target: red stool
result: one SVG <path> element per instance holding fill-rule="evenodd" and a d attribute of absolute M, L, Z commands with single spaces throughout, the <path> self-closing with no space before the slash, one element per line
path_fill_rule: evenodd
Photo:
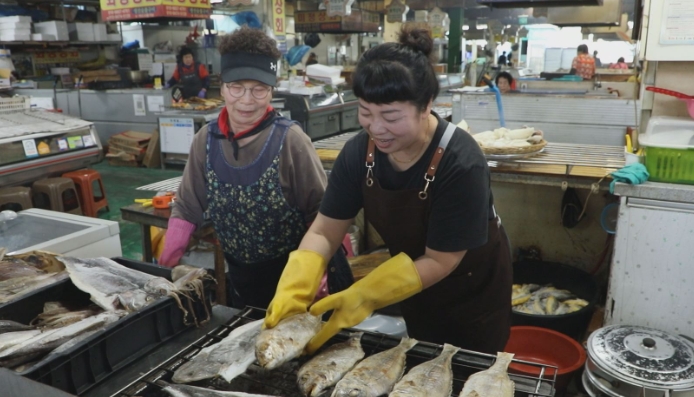
<path fill-rule="evenodd" d="M 82 210 L 78 199 L 78 195 L 76 191 L 75 185 L 71 179 L 67 178 L 49 178 L 34 182 L 32 186 L 33 200 L 34 207 L 51 210 L 70 213 L 78 215 L 82 215 Z"/>
<path fill-rule="evenodd" d="M 83 169 L 81 170 L 64 173 L 62 177 L 71 179 L 74 183 L 77 191 L 84 214 L 91 217 L 96 217 L 100 209 L 105 208 L 108 213 L 109 210 L 108 203 L 100 174 L 97 170 Z"/>
<path fill-rule="evenodd" d="M 33 207 L 31 199 L 31 189 L 27 187 L 23 187 L 14 187 L 0 188 L 0 211 L 6 210 L 19 211 L 31 208 Z"/>

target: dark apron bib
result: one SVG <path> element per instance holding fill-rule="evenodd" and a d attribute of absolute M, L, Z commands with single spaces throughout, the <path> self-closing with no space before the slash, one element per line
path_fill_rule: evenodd
<path fill-rule="evenodd" d="M 405 320 L 409 336 L 421 340 L 439 344 L 448 343 L 467 349 L 494 354 L 498 351 L 503 351 L 510 332 L 511 297 L 512 275 L 510 249 L 505 233 L 497 217 L 489 221 L 487 243 L 479 248 L 468 250 L 458 267 L 444 279 L 419 293 L 401 302 L 400 307 Z M 414 189 L 393 191 L 383 189 L 374 177 L 371 187 L 367 176 L 363 190 L 365 216 L 382 237 L 392 256 L 404 252 L 414 260 L 425 254 L 431 199 L 425 190 Z M 427 182 L 435 183 L 434 174 L 445 148 L 436 151 L 429 168 L 435 168 Z"/>
<path fill-rule="evenodd" d="M 180 64 L 178 65 L 180 78 L 179 83 L 184 98 L 188 98 L 197 96 L 200 91 L 203 87 L 203 83 L 201 79 L 198 74 L 199 68 L 199 63 L 196 62 L 194 65 L 194 70 L 188 73 L 184 73 L 183 69 Z"/>

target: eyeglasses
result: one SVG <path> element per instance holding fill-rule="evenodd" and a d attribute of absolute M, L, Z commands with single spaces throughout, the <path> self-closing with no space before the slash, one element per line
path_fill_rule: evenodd
<path fill-rule="evenodd" d="M 226 87 L 231 95 L 236 98 L 240 98 L 244 96 L 247 90 L 249 90 L 255 99 L 263 99 L 267 97 L 272 88 L 267 86 L 261 85 L 257 85 L 251 88 L 247 88 L 243 85 L 231 83 L 232 84 L 225 84 Z"/>

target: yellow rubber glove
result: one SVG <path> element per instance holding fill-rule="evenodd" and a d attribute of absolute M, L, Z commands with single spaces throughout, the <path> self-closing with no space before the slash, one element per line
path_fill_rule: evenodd
<path fill-rule="evenodd" d="M 309 343 L 307 347 L 308 353 L 313 353 L 342 329 L 359 324 L 369 316 L 373 311 L 406 299 L 422 290 L 422 283 L 414 263 L 408 255 L 401 253 L 383 263 L 365 277 L 345 290 L 325 298 L 312 305 L 310 311 L 314 315 L 320 315 L 330 310 L 334 310 L 329 320 Z"/>
<path fill-rule="evenodd" d="M 327 262 L 319 253 L 309 250 L 297 250 L 290 253 L 289 258 L 278 283 L 275 295 L 268 308 L 264 324 L 264 328 L 274 328 L 282 319 L 296 314 L 305 313 L 312 302 L 318 290 L 321 279 L 327 267 Z"/>

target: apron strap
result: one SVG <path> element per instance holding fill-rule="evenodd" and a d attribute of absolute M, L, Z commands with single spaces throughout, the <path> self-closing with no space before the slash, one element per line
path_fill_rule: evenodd
<path fill-rule="evenodd" d="M 370 188 L 373 184 L 373 168 L 375 164 L 375 144 L 373 138 L 369 137 L 367 148 L 366 161 L 367 174 L 366 175 L 366 185 Z"/>
<path fill-rule="evenodd" d="M 449 123 L 448 124 L 445 131 L 433 156 L 427 171 L 424 176 L 425 184 L 424 189 L 418 193 L 421 200 L 426 200 L 428 196 L 428 191 L 429 184 L 435 180 L 435 176 L 438 166 L 453 135 L 456 129 L 456 125 Z"/>

